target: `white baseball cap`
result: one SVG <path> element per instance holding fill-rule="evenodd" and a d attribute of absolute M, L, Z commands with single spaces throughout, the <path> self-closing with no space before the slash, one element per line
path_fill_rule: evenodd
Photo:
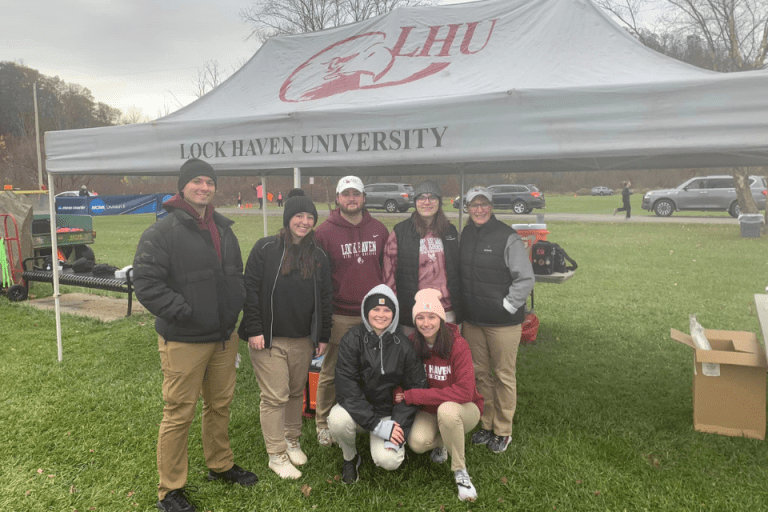
<path fill-rule="evenodd" d="M 336 190 L 336 195 L 350 188 L 354 189 L 362 193 L 364 192 L 364 185 L 362 181 L 359 177 L 355 176 L 346 176 L 339 180 Z"/>
<path fill-rule="evenodd" d="M 490 192 L 486 187 L 474 187 L 470 189 L 467 193 L 467 203 L 470 203 L 475 197 L 482 196 L 488 199 L 488 201 L 492 203 L 492 196 Z"/>

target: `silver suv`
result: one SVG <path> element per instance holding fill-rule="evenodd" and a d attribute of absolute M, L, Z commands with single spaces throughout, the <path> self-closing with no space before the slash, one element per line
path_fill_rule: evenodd
<path fill-rule="evenodd" d="M 642 201 L 642 209 L 652 211 L 658 216 L 670 216 L 675 211 L 693 210 L 698 211 L 726 211 L 733 217 L 738 217 L 741 212 L 737 200 L 733 177 L 729 175 L 717 175 L 691 178 L 676 188 L 672 189 L 650 191 L 645 194 Z M 759 176 L 749 176 L 748 181 L 754 199 L 759 209 L 764 210 L 766 206 L 766 183 L 764 178 Z"/>
<path fill-rule="evenodd" d="M 394 183 L 379 183 L 375 184 L 367 185 L 364 188 L 366 196 L 366 202 L 365 204 L 367 208 L 383 208 L 389 213 L 394 213 L 398 211 L 405 212 L 413 205 L 413 188 L 410 184 Z"/>

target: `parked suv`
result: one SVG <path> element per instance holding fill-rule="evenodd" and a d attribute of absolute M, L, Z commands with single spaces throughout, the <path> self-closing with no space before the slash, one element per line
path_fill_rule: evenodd
<path fill-rule="evenodd" d="M 609 196 L 614 194 L 613 190 L 607 187 L 603 186 L 596 186 L 591 189 L 591 195 L 594 196 L 602 196 L 609 195 Z"/>
<path fill-rule="evenodd" d="M 650 191 L 645 194 L 642 201 L 642 209 L 655 212 L 657 216 L 670 216 L 675 211 L 691 210 L 696 211 L 726 211 L 733 217 L 738 217 L 741 212 L 738 204 L 733 177 L 729 175 L 717 175 L 691 178 L 676 188 L 672 189 Z M 759 176 L 749 176 L 748 182 L 753 197 L 759 209 L 764 210 L 766 206 L 766 183 L 764 178 Z"/>
<path fill-rule="evenodd" d="M 512 209 L 515 214 L 525 214 L 529 213 L 534 209 L 541 209 L 545 208 L 545 200 L 544 196 L 535 185 L 492 185 L 487 187 L 492 196 L 494 209 Z M 466 196 L 461 202 L 459 196 L 454 199 L 454 207 L 458 209 L 460 204 L 462 204 L 466 213 Z"/>
<path fill-rule="evenodd" d="M 371 208 L 382 208 L 390 213 L 394 213 L 398 211 L 405 212 L 413 205 L 413 188 L 410 184 L 396 183 L 378 183 L 376 184 L 366 185 L 364 189 L 366 196 L 366 207 Z"/>

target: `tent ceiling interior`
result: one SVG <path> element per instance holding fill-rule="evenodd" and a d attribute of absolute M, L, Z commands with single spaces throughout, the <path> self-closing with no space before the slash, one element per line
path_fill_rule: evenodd
<path fill-rule="evenodd" d="M 653 52 L 631 37 L 589 0 L 488 0 L 471 3 L 398 9 L 370 20 L 318 32 L 268 40 L 242 68 L 214 90 L 184 108 L 152 123 L 46 133 L 47 171 L 56 174 L 168 175 L 177 173 L 182 161 L 192 156 L 208 160 L 221 175 L 289 174 L 298 166 L 304 175 L 478 173 L 711 167 L 768 165 L 768 70 L 723 74 L 697 68 Z"/>

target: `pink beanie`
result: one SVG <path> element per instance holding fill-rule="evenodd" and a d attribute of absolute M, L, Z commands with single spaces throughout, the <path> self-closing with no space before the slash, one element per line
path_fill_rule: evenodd
<path fill-rule="evenodd" d="M 425 312 L 433 313 L 440 317 L 444 321 L 446 321 L 446 317 L 444 309 L 440 301 L 442 294 L 436 289 L 427 288 L 419 291 L 415 296 L 415 302 L 412 313 L 413 319 L 420 313 Z"/>

